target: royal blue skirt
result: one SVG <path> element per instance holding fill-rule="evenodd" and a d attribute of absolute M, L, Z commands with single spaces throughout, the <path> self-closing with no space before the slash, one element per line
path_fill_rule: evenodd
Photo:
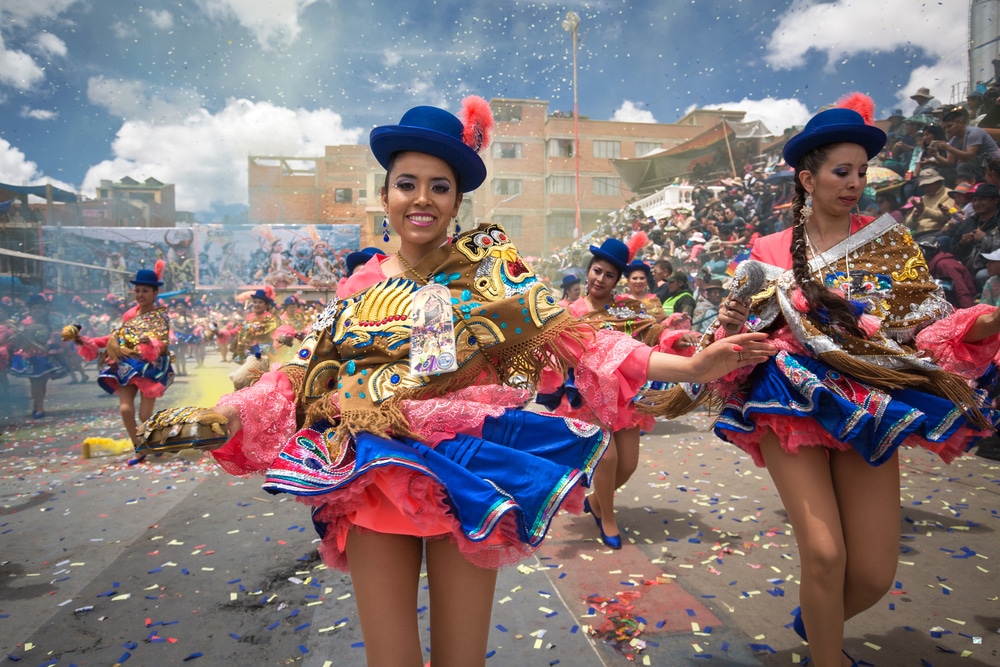
<path fill-rule="evenodd" d="M 153 363 L 144 360 L 130 357 L 125 357 L 116 363 L 106 365 L 99 374 L 97 381 L 100 387 L 110 394 L 114 394 L 119 387 L 132 383 L 136 385 L 144 396 L 161 396 L 165 389 L 174 381 L 174 371 L 170 363 L 169 355 L 160 355 Z"/>

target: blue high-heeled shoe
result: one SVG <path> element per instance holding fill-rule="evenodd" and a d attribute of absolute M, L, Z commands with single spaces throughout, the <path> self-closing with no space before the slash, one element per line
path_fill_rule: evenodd
<path fill-rule="evenodd" d="M 803 621 L 801 615 L 801 607 L 797 607 L 790 613 L 793 617 L 792 628 L 804 641 L 808 641 Z"/>
<path fill-rule="evenodd" d="M 602 520 L 593 512 L 588 498 L 586 496 L 583 505 L 584 511 L 592 515 L 599 530 L 601 542 L 613 550 L 620 550 L 622 547 L 622 542 L 621 535 L 611 536 L 606 535 L 603 529 Z"/>
<path fill-rule="evenodd" d="M 804 641 L 808 641 L 806 635 L 804 624 L 801 615 L 801 607 L 796 607 L 791 613 L 793 619 L 792 628 Z M 859 663 L 842 648 L 842 652 L 851 662 L 851 667 L 859 667 Z"/>

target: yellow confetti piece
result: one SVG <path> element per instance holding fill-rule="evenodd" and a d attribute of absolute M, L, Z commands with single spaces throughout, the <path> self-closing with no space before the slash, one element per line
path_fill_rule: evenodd
<path fill-rule="evenodd" d="M 210 572 L 214 571 L 215 568 L 211 567 L 202 567 L 201 570 L 203 571 Z"/>
<path fill-rule="evenodd" d="M 345 593 L 337 598 L 337 600 L 343 600 L 348 599 L 353 595 L 350 593 Z"/>
<path fill-rule="evenodd" d="M 763 634 L 758 634 L 760 635 L 755 636 L 755 641 L 761 641 L 765 639 L 767 635 Z"/>
<path fill-rule="evenodd" d="M 611 570 L 610 569 L 609 574 L 621 574 L 622 572 L 623 571 L 619 569 L 617 570 Z"/>
<path fill-rule="evenodd" d="M 539 638 L 535 640 L 534 644 L 534 648 L 537 650 L 542 648 L 543 642 L 544 640 Z"/>
<path fill-rule="evenodd" d="M 877 651 L 881 650 L 881 646 L 878 645 L 870 642 L 864 642 L 864 645 L 872 649 Z"/>
<path fill-rule="evenodd" d="M 693 650 L 697 653 L 701 653 L 704 651 L 703 650 L 698 643 L 692 643 Z"/>
<path fill-rule="evenodd" d="M 971 656 L 973 652 L 969 650 L 963 650 L 960 657 L 965 658 Z"/>
<path fill-rule="evenodd" d="M 795 664 L 801 664 L 802 657 L 798 654 L 793 652 L 792 655 L 792 663 Z"/>
<path fill-rule="evenodd" d="M 31 642 L 25 642 L 24 647 L 25 651 L 29 651 L 35 648 L 34 644 Z"/>
<path fill-rule="evenodd" d="M 646 666 L 650 666 L 652 664 L 649 655 L 644 655 L 643 658 L 643 662 L 642 664 Z"/>
<path fill-rule="evenodd" d="M 230 592 L 230 601 L 236 601 L 238 598 L 238 594 L 235 592 Z"/>
<path fill-rule="evenodd" d="M 950 621 L 959 625 L 966 625 L 966 622 L 961 620 L 951 618 L 946 616 L 946 620 Z"/>
<path fill-rule="evenodd" d="M 179 541 L 178 541 L 174 539 L 167 543 L 170 546 L 180 546 L 184 544 L 183 542 Z"/>
<path fill-rule="evenodd" d="M 914 564 L 914 562 L 899 560 L 901 561 L 897 561 L 902 565 L 913 566 Z"/>
<path fill-rule="evenodd" d="M 85 564 L 85 562 L 74 562 L 69 564 L 72 567 L 77 567 L 84 566 Z"/>
<path fill-rule="evenodd" d="M 240 530 L 239 529 L 235 529 L 233 530 L 227 531 L 227 534 L 235 534 L 240 532 Z"/>
<path fill-rule="evenodd" d="M 522 588 L 523 587 L 519 585 L 517 586 L 516 586 L 509 592 L 514 593 L 515 593 L 521 590 Z"/>
<path fill-rule="evenodd" d="M 550 614 L 554 611 L 553 610 L 546 607 L 539 607 L 538 609 L 544 614 Z"/>
<path fill-rule="evenodd" d="M 111 601 L 120 601 L 129 599 L 131 595 L 130 593 L 125 593 L 111 598 Z"/>
<path fill-rule="evenodd" d="M 192 552 L 192 555 L 197 555 L 201 553 L 201 550 L 199 549 Z"/>
<path fill-rule="evenodd" d="M 152 590 L 158 588 L 158 584 L 155 584 L 155 583 L 145 588 L 144 590 Z"/>
<path fill-rule="evenodd" d="M 323 600 L 318 600 L 316 601 L 312 601 L 307 603 L 306 606 L 313 606 L 323 604 Z"/>
<path fill-rule="evenodd" d="M 701 631 L 700 624 L 695 622 L 690 623 L 692 631 L 693 632 L 697 633 Z"/>
<path fill-rule="evenodd" d="M 504 604 L 512 600 L 512 598 L 508 596 L 498 601 L 498 604 Z"/>
<path fill-rule="evenodd" d="M 164 539 L 164 536 L 154 536 L 150 538 L 150 541 L 156 541 Z"/>
<path fill-rule="evenodd" d="M 594 559 L 593 557 L 587 554 L 581 554 L 583 553 L 579 554 L 580 558 L 581 558 L 587 561 L 593 561 Z"/>

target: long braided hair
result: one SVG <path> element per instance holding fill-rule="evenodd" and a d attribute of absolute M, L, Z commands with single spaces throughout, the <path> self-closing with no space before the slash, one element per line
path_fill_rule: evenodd
<path fill-rule="evenodd" d="M 801 171 L 808 171 L 816 175 L 829 156 L 831 145 L 823 145 L 810 150 L 801 157 L 796 165 L 794 178 L 795 188 L 791 208 L 793 223 L 791 250 L 793 275 L 807 302 L 811 312 L 840 327 L 853 336 L 860 338 L 866 337 L 858 323 L 854 308 L 846 300 L 828 289 L 823 282 L 815 280 L 808 265 L 805 223 L 802 213 L 807 194 L 800 180 Z"/>

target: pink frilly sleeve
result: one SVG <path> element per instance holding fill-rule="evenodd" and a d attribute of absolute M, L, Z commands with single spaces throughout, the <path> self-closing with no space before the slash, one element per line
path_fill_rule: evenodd
<path fill-rule="evenodd" d="M 930 325 L 919 332 L 915 338 L 918 349 L 931 353 L 941 368 L 969 379 L 974 379 L 982 375 L 1000 350 L 1000 334 L 993 335 L 973 343 L 965 342 L 964 338 L 978 317 L 993 311 L 995 307 L 984 304 L 979 304 L 970 308 L 958 309 L 951 315 Z"/>
<path fill-rule="evenodd" d="M 693 332 L 689 329 L 665 329 L 660 334 L 657 345 L 655 349 L 662 352 L 683 356 L 692 356 L 696 348 L 692 345 L 677 346 L 681 339 Z"/>
<path fill-rule="evenodd" d="M 230 405 L 236 407 L 240 414 L 242 427 L 226 444 L 211 452 L 219 465 L 229 473 L 239 475 L 264 472 L 296 429 L 294 391 L 288 377 L 281 370 L 274 369 L 261 376 L 260 380 L 251 386 L 224 396 L 219 400 L 218 405 Z"/>
<path fill-rule="evenodd" d="M 106 346 L 110 339 L 110 335 L 106 336 L 91 338 L 83 336 L 79 336 L 76 341 L 78 345 L 77 350 L 78 354 L 87 362 L 93 361 L 98 357 L 100 349 Z"/>
<path fill-rule="evenodd" d="M 156 361 L 158 357 L 165 353 L 168 345 L 157 338 L 151 338 L 148 343 L 140 343 L 138 347 L 139 355 L 144 361 L 151 362 Z"/>
<path fill-rule="evenodd" d="M 619 412 L 623 410 L 632 411 L 632 400 L 646 382 L 649 359 L 653 349 L 625 334 L 611 330 L 597 330 L 594 340 L 586 346 L 574 351 L 578 361 L 575 370 L 576 385 L 588 406 L 603 424 L 613 425 L 618 423 Z"/>
<path fill-rule="evenodd" d="M 275 329 L 272 335 L 272 342 L 278 343 L 280 338 L 286 337 L 293 338 L 296 336 L 297 332 L 293 325 L 287 324 L 283 324 Z"/>

